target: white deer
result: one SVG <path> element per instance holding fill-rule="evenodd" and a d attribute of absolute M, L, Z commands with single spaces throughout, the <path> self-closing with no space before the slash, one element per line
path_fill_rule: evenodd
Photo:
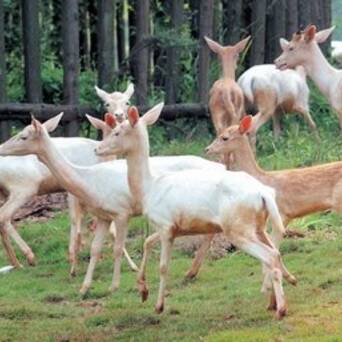
<path fill-rule="evenodd" d="M 273 287 L 273 307 L 276 311 L 276 316 L 281 319 L 286 313 L 286 304 L 282 286 L 282 274 L 290 281 L 294 279 L 288 272 L 282 262 L 278 251 L 268 236 L 264 226 L 269 215 L 277 230 L 278 238 L 282 236 L 284 229 L 274 198 L 273 190 L 263 185 L 252 177 L 242 172 L 233 172 L 218 170 L 186 170 L 167 174 L 160 176 L 152 174 L 149 158 L 149 142 L 147 126 L 156 122 L 164 105 L 160 103 L 140 118 L 137 109 L 133 106 L 128 112 L 128 119 L 115 128 L 112 133 L 96 148 L 98 155 L 122 153 L 126 155 L 128 171 L 128 182 L 132 196 L 142 204 L 144 214 L 148 217 L 150 224 L 158 231 L 146 239 L 144 246 L 144 253 L 138 280 L 139 290 L 144 301 L 148 295 L 145 277 L 145 271 L 148 256 L 155 242 L 161 240 L 160 277 L 160 285 L 156 309 L 158 313 L 163 312 L 166 281 L 173 242 L 176 237 L 184 235 L 224 233 L 234 245 L 260 260 L 263 264 Z"/>
<path fill-rule="evenodd" d="M 274 133 L 275 137 L 279 136 L 281 131 L 280 122 L 281 114 L 291 112 L 297 112 L 303 115 L 304 119 L 312 131 L 316 133 L 316 126 L 309 112 L 309 89 L 306 80 L 306 75 L 303 67 L 299 66 L 294 70 L 279 71 L 273 64 L 263 64 L 254 66 L 247 70 L 238 78 L 238 83 L 244 93 L 247 105 L 248 112 L 251 108 L 259 110 L 254 119 L 254 124 L 255 132 L 272 117 L 274 125 Z"/>
<path fill-rule="evenodd" d="M 307 74 L 315 83 L 325 97 L 326 97 L 333 108 L 338 113 L 340 126 L 342 129 L 342 99 L 341 95 L 342 87 L 342 71 L 335 68 L 331 65 L 330 65 L 317 44 L 322 43 L 328 39 L 335 27 L 316 32 L 316 27 L 313 25 L 309 25 L 304 30 L 294 34 L 290 42 L 282 38 L 280 40 L 280 44 L 283 51 L 281 55 L 275 60 L 275 63 L 279 69 L 284 70 L 288 68 L 294 68 L 299 65 L 303 66 Z"/>
<path fill-rule="evenodd" d="M 127 87 L 126 92 L 120 92 L 116 91 L 111 93 L 105 91 L 96 86 L 95 87 L 96 92 L 99 97 L 103 100 L 106 111 L 114 115 L 118 122 L 122 122 L 126 117 L 127 110 L 130 103 L 129 102 L 134 92 L 134 84 L 130 83 Z"/>
<path fill-rule="evenodd" d="M 97 226 L 91 248 L 91 256 L 86 276 L 80 291 L 83 295 L 87 292 L 91 284 L 95 267 L 100 255 L 104 239 L 112 221 L 115 221 L 116 235 L 114 246 L 115 265 L 112 284 L 110 289 L 114 291 L 119 287 L 121 258 L 125 242 L 129 217 L 141 214 L 141 202 L 139 196 L 131 196 L 127 180 L 127 166 L 124 160 L 105 162 L 91 166 L 77 166 L 69 162 L 65 157 L 56 147 L 48 133 L 56 128 L 61 117 L 60 115 L 42 124 L 34 118 L 29 126 L 5 143 L 0 146 L 0 155 L 20 155 L 35 154 L 42 163 L 46 165 L 61 187 L 78 198 L 80 205 L 97 218 Z M 158 173 L 192 168 L 224 170 L 224 166 L 198 157 L 190 156 L 181 156 L 177 157 L 156 157 L 151 159 L 154 170 Z M 134 187 L 134 181 L 129 183 Z"/>

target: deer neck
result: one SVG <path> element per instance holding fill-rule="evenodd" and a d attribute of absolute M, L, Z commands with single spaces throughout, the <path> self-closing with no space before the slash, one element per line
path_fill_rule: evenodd
<path fill-rule="evenodd" d="M 336 83 L 337 70 L 331 66 L 324 56 L 321 50 L 317 44 L 313 43 L 310 50 L 310 56 L 303 65 L 307 74 L 314 82 L 318 87 L 322 94 L 329 98 L 331 91 L 331 86 Z"/>
<path fill-rule="evenodd" d="M 263 182 L 265 178 L 266 174 L 258 165 L 256 161 L 253 153 L 249 143 L 247 137 L 243 137 L 240 144 L 238 149 L 233 152 L 234 158 L 236 165 L 237 169 L 246 172 L 257 179 L 261 180 Z"/>
<path fill-rule="evenodd" d="M 149 147 L 148 136 L 142 138 L 138 143 L 135 150 L 127 154 L 127 165 L 128 183 L 132 197 L 133 197 L 134 205 L 137 209 L 137 210 L 141 211 L 143 206 L 144 201 L 144 197 L 148 194 L 153 178 L 150 170 L 149 159 Z"/>
<path fill-rule="evenodd" d="M 87 190 L 86 181 L 88 180 L 82 179 L 82 174 L 70 163 L 65 158 L 58 150 L 53 143 L 51 139 L 46 135 L 41 143 L 44 147 L 41 152 L 37 154 L 38 159 L 47 166 L 50 171 L 64 189 L 80 199 L 91 206 L 96 206 L 94 202 L 94 198 Z"/>
<path fill-rule="evenodd" d="M 235 80 L 235 71 L 236 67 L 235 63 L 229 60 L 222 58 L 221 57 L 221 61 L 223 73 L 223 78 L 226 79 L 231 79 Z"/>

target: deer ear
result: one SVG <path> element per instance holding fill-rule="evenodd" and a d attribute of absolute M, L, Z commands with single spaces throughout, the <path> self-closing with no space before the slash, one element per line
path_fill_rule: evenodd
<path fill-rule="evenodd" d="M 305 42 L 309 43 L 310 42 L 315 38 L 316 32 L 316 26 L 314 25 L 309 25 L 304 31 L 304 38 Z"/>
<path fill-rule="evenodd" d="M 224 46 L 222 46 L 218 43 L 212 40 L 206 36 L 204 36 L 204 38 L 207 44 L 211 51 L 213 51 L 213 52 L 218 54 L 222 51 L 223 47 Z"/>
<path fill-rule="evenodd" d="M 46 132 L 51 132 L 55 130 L 57 127 L 61 119 L 64 114 L 64 112 L 61 112 L 61 113 L 50 119 L 43 123 L 45 124 L 41 125 L 48 131 Z"/>
<path fill-rule="evenodd" d="M 127 88 L 125 92 L 125 94 L 128 98 L 129 99 L 131 98 L 134 93 L 134 84 L 132 83 L 130 83 Z"/>
<path fill-rule="evenodd" d="M 99 88 L 95 85 L 95 89 L 97 94 L 103 101 L 107 101 L 110 97 L 110 94 L 103 90 Z"/>
<path fill-rule="evenodd" d="M 320 43 L 324 43 L 329 37 L 331 35 L 335 28 L 335 26 L 331 26 L 333 27 L 323 30 L 320 31 L 315 34 L 315 38 L 316 42 L 320 44 Z"/>
<path fill-rule="evenodd" d="M 281 48 L 283 51 L 288 47 L 289 43 L 289 41 L 283 38 L 280 38 L 279 41 Z"/>
<path fill-rule="evenodd" d="M 42 124 L 36 119 L 35 118 L 32 114 L 31 117 L 31 124 L 35 132 L 35 133 L 39 133 L 40 134 L 42 130 Z"/>
<path fill-rule="evenodd" d="M 146 112 L 142 118 L 142 119 L 146 125 L 153 125 L 158 119 L 161 113 L 164 106 L 164 102 L 160 103 L 155 106 L 147 112 Z"/>
<path fill-rule="evenodd" d="M 250 129 L 252 125 L 252 116 L 250 115 L 246 115 L 241 121 L 239 127 L 239 131 L 241 135 L 242 135 L 248 132 Z"/>
<path fill-rule="evenodd" d="M 242 52 L 244 50 L 248 43 L 251 37 L 249 35 L 248 37 L 240 41 L 234 46 L 238 54 Z"/>
<path fill-rule="evenodd" d="M 139 112 L 137 108 L 138 107 L 133 106 L 128 109 L 128 113 L 127 114 L 130 125 L 133 127 L 136 125 L 139 120 Z"/>
<path fill-rule="evenodd" d="M 108 126 L 113 129 L 114 128 L 116 127 L 117 123 L 117 122 L 114 115 L 111 113 L 106 113 L 104 118 L 106 119 L 104 120 L 107 126 Z"/>

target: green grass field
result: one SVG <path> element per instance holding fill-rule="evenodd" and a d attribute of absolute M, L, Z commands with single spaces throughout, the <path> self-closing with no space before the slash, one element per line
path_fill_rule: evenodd
<path fill-rule="evenodd" d="M 0 276 L 0 341 L 241 341 L 342 341 L 342 218 L 336 214 L 327 213 L 313 215 L 293 222 L 292 226 L 305 233 L 305 238 L 285 240 L 281 248 L 285 263 L 299 280 L 297 287 L 285 285 L 290 314 L 282 321 L 277 321 L 270 312 L 266 311 L 267 299 L 260 291 L 262 277 L 260 263 L 239 251 L 219 260 L 207 260 L 197 279 L 189 283 L 183 282 L 183 277 L 192 260 L 189 254 L 178 250 L 173 253 L 169 282 L 170 293 L 166 301 L 166 311 L 161 315 L 154 314 L 154 308 L 159 280 L 158 271 L 158 249 L 153 253 L 148 270 L 148 279 L 150 287 L 150 297 L 147 302 L 141 303 L 135 284 L 136 275 L 128 269 L 127 263 L 123 261 L 123 268 L 121 288 L 113 295 L 108 292 L 112 274 L 112 261 L 111 242 L 108 236 L 105 250 L 96 270 L 93 285 L 88 296 L 82 300 L 78 292 L 84 276 L 89 256 L 90 232 L 85 232 L 85 245 L 81 253 L 78 277 L 70 278 L 67 252 L 69 223 L 67 213 L 58 213 L 54 219 L 43 223 L 21 222 L 18 228 L 35 253 L 38 261 L 37 267 L 27 267 L 23 259 L 24 268 Z M 341 149 L 339 129 L 322 130 L 320 143 L 315 142 L 312 136 L 293 118 L 286 119 L 288 131 L 279 141 L 274 142 L 271 134 L 267 128 L 263 130 L 258 143 L 259 162 L 267 169 L 277 169 L 315 164 L 320 162 L 340 159 Z M 190 141 L 178 141 L 152 149 L 155 154 L 201 154 L 209 139 L 197 139 Z M 148 226 L 142 218 L 132 220 L 127 249 L 138 264 L 141 257 L 143 239 Z M 0 265 L 7 265 L 2 248 L 0 254 Z"/>

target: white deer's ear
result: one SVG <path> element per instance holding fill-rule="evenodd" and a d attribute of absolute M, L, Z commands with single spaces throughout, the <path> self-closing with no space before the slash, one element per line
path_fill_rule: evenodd
<path fill-rule="evenodd" d="M 206 36 L 204 36 L 204 38 L 207 44 L 211 51 L 213 51 L 215 53 L 220 54 L 222 52 L 223 48 L 220 44 L 214 41 Z"/>
<path fill-rule="evenodd" d="M 48 120 L 42 125 L 48 131 L 46 132 L 51 132 L 55 130 L 57 127 L 64 113 L 65 112 L 61 112 L 61 113 Z"/>
<path fill-rule="evenodd" d="M 146 125 L 153 125 L 158 119 L 161 113 L 164 106 L 164 102 L 158 104 L 143 115 L 142 118 L 141 118 Z"/>
<path fill-rule="evenodd" d="M 31 124 L 36 134 L 40 134 L 42 131 L 42 124 L 36 119 L 35 118 L 32 114 L 31 117 Z"/>
<path fill-rule="evenodd" d="M 103 90 L 99 88 L 95 85 L 95 89 L 98 96 L 104 101 L 108 101 L 109 97 L 110 99 L 110 94 Z"/>
<path fill-rule="evenodd" d="M 316 26 L 314 25 L 310 25 L 306 27 L 304 31 L 304 38 L 305 42 L 309 43 L 310 42 L 315 38 L 316 32 Z"/>
<path fill-rule="evenodd" d="M 134 93 L 134 84 L 132 83 L 130 83 L 127 88 L 125 92 L 125 94 L 128 98 L 129 99 L 131 98 Z"/>
<path fill-rule="evenodd" d="M 315 36 L 315 41 L 318 43 L 323 43 L 327 40 L 334 30 L 335 28 L 335 26 L 333 26 L 327 29 L 323 30 L 322 30 L 316 33 Z"/>
<path fill-rule="evenodd" d="M 279 41 L 281 48 L 283 51 L 288 47 L 289 43 L 289 41 L 284 38 L 280 38 Z"/>

